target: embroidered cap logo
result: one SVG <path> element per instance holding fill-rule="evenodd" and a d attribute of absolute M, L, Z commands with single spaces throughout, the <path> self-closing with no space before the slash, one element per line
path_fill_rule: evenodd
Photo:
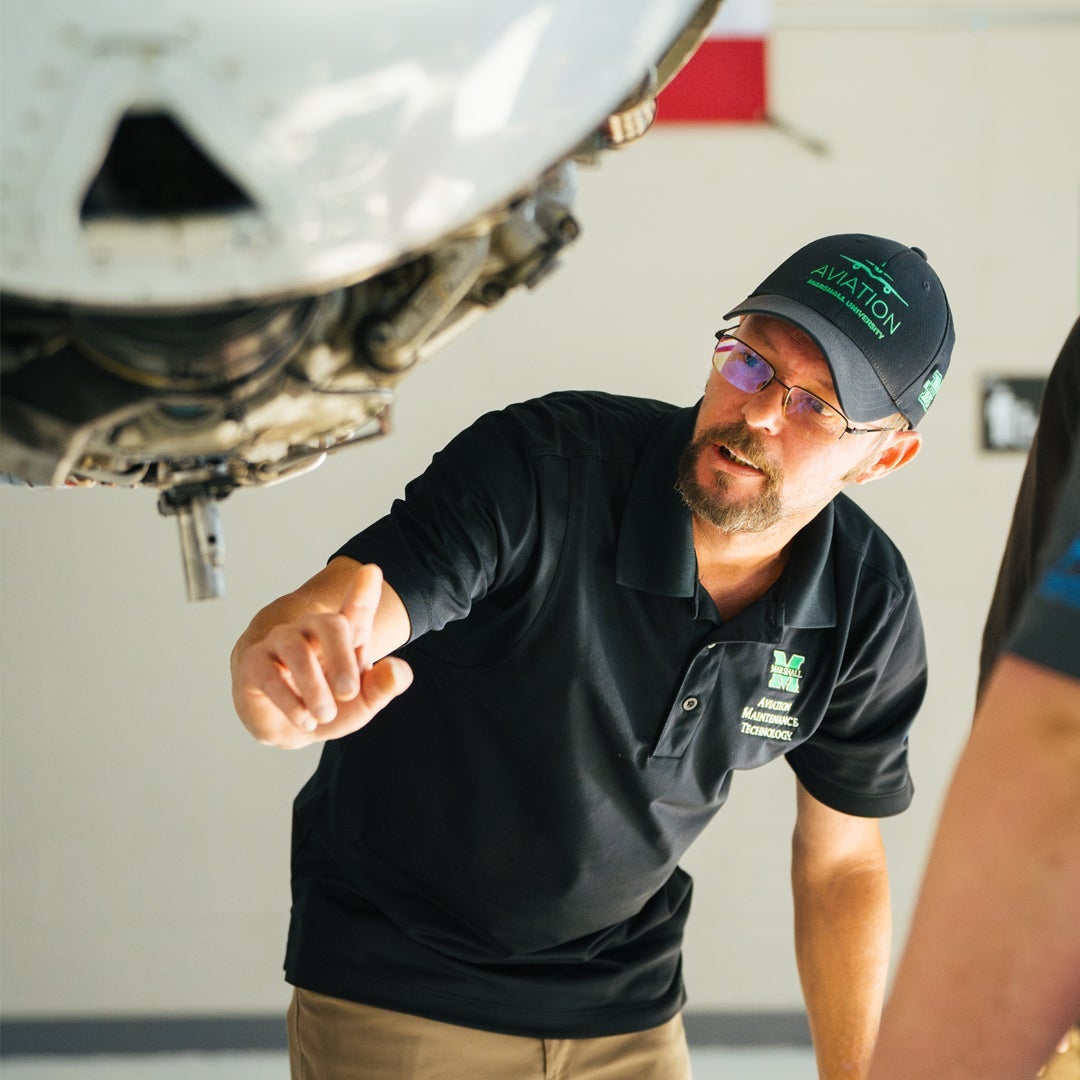
<path fill-rule="evenodd" d="M 887 331 L 890 336 L 898 331 L 902 324 L 892 302 L 897 302 L 905 307 L 910 306 L 893 285 L 891 276 L 880 266 L 868 260 L 858 260 L 845 255 L 839 257 L 850 264 L 850 269 L 832 266 L 828 263 L 811 270 L 805 284 L 830 294 L 840 301 L 864 323 L 879 340 L 883 339 Z"/>
<path fill-rule="evenodd" d="M 919 402 L 924 411 L 928 410 L 930 405 L 936 396 L 943 380 L 943 376 L 940 370 L 935 369 L 931 376 L 927 379 L 919 396 Z"/>

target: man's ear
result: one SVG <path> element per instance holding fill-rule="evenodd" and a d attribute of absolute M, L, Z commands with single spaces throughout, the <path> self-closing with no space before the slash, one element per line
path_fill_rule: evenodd
<path fill-rule="evenodd" d="M 890 432 L 886 441 L 875 457 L 868 463 L 863 473 L 854 478 L 854 482 L 861 484 L 882 478 L 907 464 L 917 456 L 922 446 L 922 433 L 916 430 Z"/>

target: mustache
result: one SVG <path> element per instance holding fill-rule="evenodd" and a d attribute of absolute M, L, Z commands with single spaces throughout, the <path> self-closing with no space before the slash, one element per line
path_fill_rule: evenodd
<path fill-rule="evenodd" d="M 701 433 L 693 442 L 696 450 L 715 444 L 720 444 L 729 448 L 758 469 L 770 480 L 777 479 L 780 471 L 767 459 L 762 439 L 754 434 L 746 425 L 739 423 L 732 423 L 713 427 Z"/>

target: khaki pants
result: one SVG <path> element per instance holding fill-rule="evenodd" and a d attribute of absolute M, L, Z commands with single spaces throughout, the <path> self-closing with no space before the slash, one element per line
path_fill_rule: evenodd
<path fill-rule="evenodd" d="M 589 1039 L 540 1039 L 503 1035 L 447 1024 L 333 998 L 297 988 L 288 1012 L 291 1080 L 691 1080 L 690 1061 L 681 1015 L 659 1027 L 632 1034 Z"/>

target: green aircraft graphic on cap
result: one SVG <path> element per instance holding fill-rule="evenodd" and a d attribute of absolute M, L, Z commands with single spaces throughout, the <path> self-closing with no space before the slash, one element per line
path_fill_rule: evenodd
<path fill-rule="evenodd" d="M 856 271 L 861 270 L 881 285 L 884 294 L 894 296 L 906 306 L 910 306 L 906 300 L 900 295 L 891 283 L 891 278 L 882 267 L 872 263 L 863 262 L 844 255 L 839 256 L 849 262 Z"/>

